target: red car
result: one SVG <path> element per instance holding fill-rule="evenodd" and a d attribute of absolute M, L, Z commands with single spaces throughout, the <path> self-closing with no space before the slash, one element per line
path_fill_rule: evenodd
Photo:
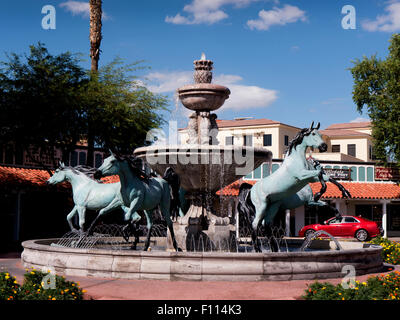
<path fill-rule="evenodd" d="M 336 237 L 354 237 L 360 241 L 365 241 L 369 239 L 377 236 L 382 235 L 383 231 L 377 224 L 377 223 L 361 217 L 362 216 L 342 216 L 342 218 L 338 218 L 334 217 L 324 222 L 324 224 L 314 224 L 305 226 L 300 230 L 299 235 L 301 237 L 306 237 L 311 234 L 321 230 L 323 230 Z M 324 235 L 321 235 L 322 238 Z"/>

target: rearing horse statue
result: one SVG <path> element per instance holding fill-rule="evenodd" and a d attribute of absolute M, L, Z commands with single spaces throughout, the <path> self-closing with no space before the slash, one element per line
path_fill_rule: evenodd
<path fill-rule="evenodd" d="M 308 147 L 317 148 L 322 152 L 326 152 L 327 146 L 318 130 L 320 126 L 319 122 L 315 129 L 313 121 L 311 126 L 300 131 L 290 143 L 288 149 L 286 156 L 281 166 L 273 173 L 269 176 L 260 180 L 250 189 L 242 188 L 238 196 L 246 199 L 245 205 L 245 209 L 250 212 L 255 210 L 254 219 L 252 223 L 252 238 L 256 252 L 261 252 L 257 239 L 257 232 L 258 228 L 263 221 L 265 226 L 271 225 L 273 220 L 281 205 L 283 200 L 303 189 L 309 182 L 317 182 L 322 174 L 322 168 L 316 169 L 311 168 L 306 158 L 306 152 Z M 324 176 L 324 180 L 328 180 L 330 177 Z"/>
<path fill-rule="evenodd" d="M 147 239 L 144 248 L 145 252 L 148 248 L 150 243 L 150 237 L 153 224 L 152 220 L 153 210 L 159 207 L 169 229 L 175 250 L 182 251 L 178 247 L 175 238 L 172 221 L 170 217 L 171 202 L 170 185 L 165 179 L 146 176 L 136 161 L 137 158 L 127 157 L 122 157 L 112 153 L 111 156 L 105 159 L 103 163 L 96 171 L 95 178 L 100 178 L 101 176 L 118 175 L 120 179 L 121 187 L 120 192 L 124 206 L 128 208 L 125 212 L 125 220 L 131 223 L 139 221 L 140 217 L 136 211 L 143 210 L 147 220 Z M 136 239 L 132 248 L 136 249 Z M 179 189 L 179 186 L 174 186 L 173 190 Z M 176 207 L 174 211 L 178 210 Z"/>

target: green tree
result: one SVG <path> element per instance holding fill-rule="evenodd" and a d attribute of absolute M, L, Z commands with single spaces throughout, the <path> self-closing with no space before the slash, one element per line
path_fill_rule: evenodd
<path fill-rule="evenodd" d="M 81 67 L 78 57 L 69 53 L 51 55 L 42 43 L 35 46 L 31 46 L 29 55 L 21 56 L 14 53 L 8 56 L 8 61 L 1 63 L 0 78 L 0 145 L 16 145 L 29 152 L 33 148 L 51 157 L 54 153 L 54 148 L 62 149 L 64 161 L 79 141 L 88 141 L 89 129 L 96 146 L 115 149 L 126 154 L 131 154 L 134 148 L 144 144 L 148 130 L 159 127 L 163 123 L 163 119 L 158 112 L 166 109 L 166 97 L 152 93 L 137 80 L 135 74 L 142 63 L 124 64 L 119 58 L 94 73 Z M 53 166 L 57 165 L 53 160 Z"/>
<path fill-rule="evenodd" d="M 389 54 L 385 60 L 380 59 L 375 55 L 369 58 L 364 56 L 362 60 L 358 59 L 353 62 L 354 66 L 350 70 L 354 78 L 353 99 L 360 114 L 365 108 L 372 122 L 372 134 L 374 141 L 374 153 L 377 159 L 386 165 L 390 162 L 398 162 L 400 158 L 400 34 L 394 34 L 390 41 Z"/>
<path fill-rule="evenodd" d="M 84 106 L 87 129 L 86 133 L 90 132 L 94 139 L 94 143 L 106 149 L 110 148 L 124 154 L 131 154 L 134 148 L 144 145 L 147 133 L 151 129 L 159 127 L 164 121 L 158 111 L 166 110 L 167 99 L 164 96 L 152 93 L 138 81 L 135 74 L 138 69 L 145 68 L 140 66 L 141 62 L 137 62 L 132 64 L 125 64 L 119 58 L 99 69 L 97 73 L 92 73 L 88 84 L 83 87 L 82 102 Z"/>
<path fill-rule="evenodd" d="M 33 148 L 38 149 L 41 154 L 54 154 L 54 147 L 60 148 L 66 154 L 75 147 L 81 137 L 80 133 L 84 125 L 83 111 L 79 103 L 81 92 L 80 88 L 85 81 L 86 71 L 78 65 L 79 57 L 68 52 L 57 55 L 51 55 L 41 42 L 35 46 L 30 46 L 30 54 L 22 56 L 14 53 L 7 56 L 8 61 L 0 63 L 0 144 L 7 145 L 14 144 L 26 151 L 29 157 Z"/>

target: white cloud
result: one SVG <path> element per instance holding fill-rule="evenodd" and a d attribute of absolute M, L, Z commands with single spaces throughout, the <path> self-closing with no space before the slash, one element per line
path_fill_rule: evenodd
<path fill-rule="evenodd" d="M 378 15 L 375 20 L 366 20 L 362 22 L 362 27 L 366 30 L 372 32 L 376 31 L 391 32 L 400 31 L 400 2 L 391 1 L 389 5 L 384 9 L 387 13 L 382 15 Z"/>
<path fill-rule="evenodd" d="M 89 18 L 90 16 L 90 9 L 89 2 L 72 1 L 68 0 L 70 1 L 63 2 L 59 4 L 60 7 L 65 9 L 68 12 L 72 13 L 72 15 L 79 15 L 85 18 Z M 103 10 L 102 17 L 105 21 L 109 18 L 105 12 Z"/>
<path fill-rule="evenodd" d="M 239 75 L 223 74 L 215 76 L 213 83 L 220 84 L 226 86 L 231 90 L 231 94 L 224 104 L 223 109 L 241 110 L 245 109 L 267 107 L 277 100 L 278 95 L 278 91 L 255 86 L 250 86 L 239 83 L 243 80 Z M 174 71 L 172 72 L 156 72 L 148 74 L 146 78 L 149 83 L 148 87 L 152 92 L 163 93 L 175 92 L 176 89 L 186 84 L 193 83 L 192 72 L 190 71 Z"/>
<path fill-rule="evenodd" d="M 361 117 L 357 117 L 357 118 L 349 122 L 352 123 L 365 122 L 369 122 L 370 120 L 371 119 Z"/>
<path fill-rule="evenodd" d="M 226 19 L 228 15 L 225 11 L 221 10 L 221 7 L 231 5 L 237 8 L 244 7 L 252 2 L 261 1 L 259 0 L 193 0 L 190 4 L 184 6 L 183 11 L 187 13 L 187 16 L 184 16 L 178 13 L 174 16 L 168 16 L 165 18 L 165 22 L 176 24 L 213 24 L 222 20 Z"/>
<path fill-rule="evenodd" d="M 274 7 L 273 9 L 268 11 L 262 9 L 259 13 L 259 19 L 255 20 L 248 20 L 247 25 L 252 29 L 263 30 L 267 30 L 271 27 L 275 25 L 285 25 L 289 23 L 294 23 L 300 21 L 304 22 L 307 21 L 306 15 L 305 11 L 302 10 L 295 6 L 286 5 L 282 8 Z"/>

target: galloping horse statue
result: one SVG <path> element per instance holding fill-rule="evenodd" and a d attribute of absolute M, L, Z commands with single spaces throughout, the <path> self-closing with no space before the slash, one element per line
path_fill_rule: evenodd
<path fill-rule="evenodd" d="M 73 195 L 74 207 L 67 217 L 68 223 L 72 231 L 77 231 L 73 225 L 72 219 L 78 212 L 79 218 L 80 233 L 83 233 L 87 209 L 92 210 L 100 210 L 98 215 L 101 216 L 120 207 L 124 210 L 122 199 L 120 195 L 121 183 L 116 183 L 104 184 L 97 181 L 89 176 L 94 173 L 95 169 L 82 166 L 72 167 L 66 166 L 60 162 L 60 166 L 47 181 L 48 184 L 57 184 L 66 181 L 70 183 L 72 187 Z"/>
<path fill-rule="evenodd" d="M 308 184 L 296 193 L 282 200 L 281 204 L 278 210 L 288 210 L 297 208 L 304 205 L 309 206 L 326 207 L 335 212 L 336 217 L 341 217 L 340 213 L 337 209 L 332 207 L 327 203 L 320 200 L 321 196 L 325 193 L 327 189 L 325 172 L 321 171 L 320 180 L 321 186 L 321 190 L 314 195 L 311 186 Z M 251 189 L 252 185 L 244 183 L 240 185 L 239 193 L 240 193 L 238 206 L 239 216 L 243 223 L 246 227 L 251 226 L 255 215 L 255 210 L 245 210 L 253 205 L 250 203 L 246 204 L 246 201 L 250 201 L 250 197 L 243 197 L 246 193 L 241 190 Z M 337 186 L 342 193 L 343 198 L 351 198 L 350 192 L 344 188 L 341 184 L 331 177 L 327 180 Z M 307 159 L 310 168 L 317 169 L 322 167 L 316 159 Z M 278 249 L 276 247 L 272 249 Z"/>
<path fill-rule="evenodd" d="M 287 198 L 295 194 L 305 187 L 310 182 L 317 182 L 322 174 L 322 168 L 317 169 L 311 168 L 309 163 L 306 159 L 306 152 L 308 147 L 317 148 L 322 152 L 327 151 L 327 146 L 318 131 L 320 123 L 314 129 L 314 121 L 311 126 L 300 131 L 290 143 L 284 160 L 281 166 L 273 173 L 267 177 L 260 180 L 250 189 L 244 187 L 240 189 L 239 197 L 247 200 L 243 203 L 245 208 L 238 208 L 238 210 L 246 210 L 249 212 L 255 212 L 252 224 L 252 238 L 256 252 L 260 252 L 261 250 L 258 244 L 257 237 L 258 228 L 264 219 L 264 226 L 270 226 L 283 201 Z M 329 177 L 325 175 L 323 179 L 328 181 Z"/>
<path fill-rule="evenodd" d="M 149 247 L 150 243 L 150 238 L 153 224 L 152 222 L 153 210 L 159 207 L 169 229 L 172 239 L 174 247 L 176 251 L 182 251 L 177 245 L 174 233 L 172 221 L 170 217 L 171 201 L 170 185 L 165 179 L 152 177 L 148 177 L 143 171 L 134 157 L 125 157 L 119 156 L 111 152 L 111 154 L 96 171 L 95 178 L 100 178 L 101 176 L 118 175 L 120 179 L 121 186 L 120 191 L 123 203 L 127 208 L 125 215 L 125 220 L 129 223 L 134 223 L 139 221 L 140 217 L 137 213 L 138 210 L 143 210 L 147 220 L 147 237 L 144 249 L 146 252 Z M 136 240 L 131 249 L 136 249 Z M 180 187 L 174 185 L 173 191 Z M 92 224 L 91 228 L 96 224 L 96 219 Z M 179 211 L 176 207 L 173 211 Z M 171 180 L 176 181 L 176 179 Z"/>

